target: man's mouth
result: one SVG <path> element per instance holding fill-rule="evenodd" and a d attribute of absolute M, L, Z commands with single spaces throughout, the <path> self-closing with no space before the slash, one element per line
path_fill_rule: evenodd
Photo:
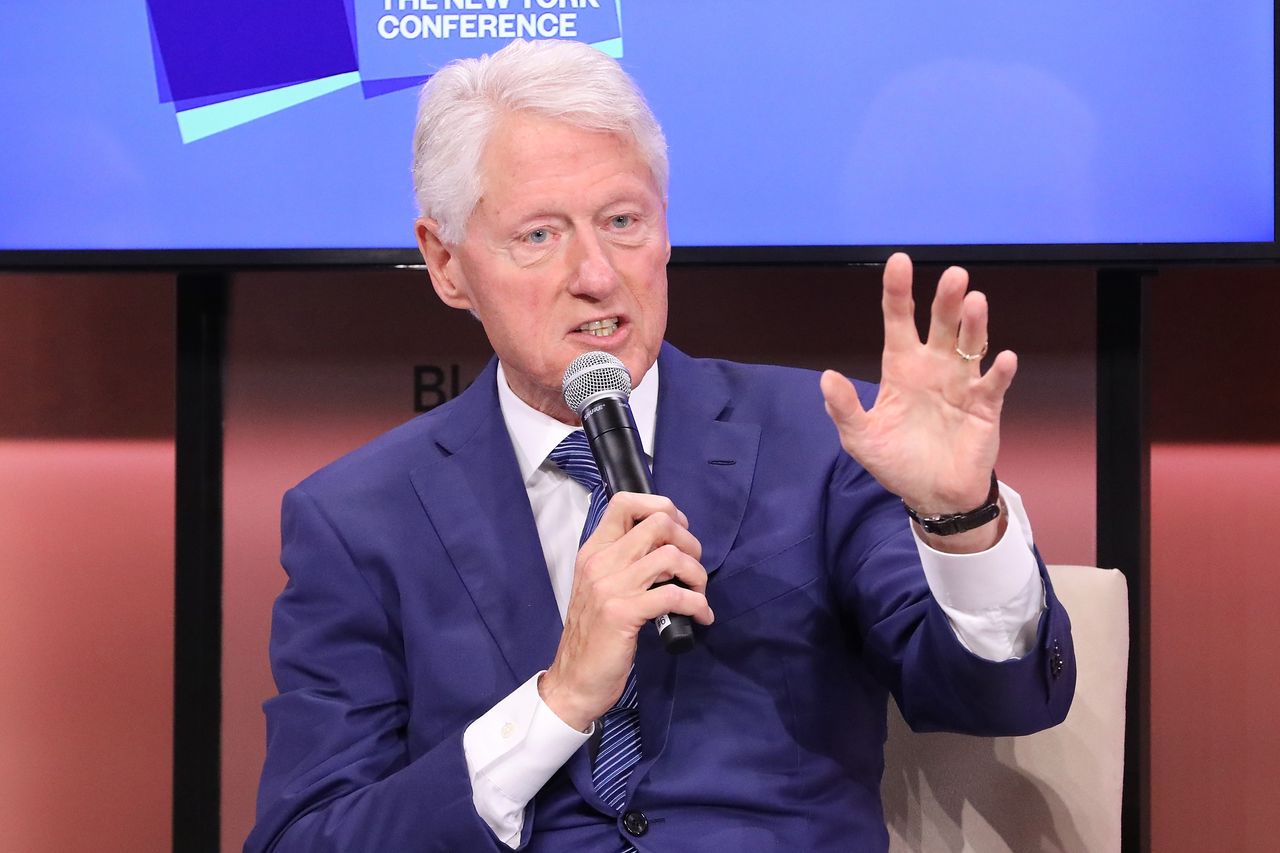
<path fill-rule="evenodd" d="M 614 334 L 617 330 L 619 325 L 619 321 L 617 317 L 614 317 L 605 319 L 593 321 L 580 325 L 577 330 L 593 336 L 602 337 L 606 337 Z"/>

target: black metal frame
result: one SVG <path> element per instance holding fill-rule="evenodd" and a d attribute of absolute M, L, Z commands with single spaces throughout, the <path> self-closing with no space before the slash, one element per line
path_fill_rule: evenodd
<path fill-rule="evenodd" d="M 880 264 L 895 251 L 906 251 L 918 263 L 1011 264 L 1068 264 L 1088 266 L 1133 266 L 1280 261 L 1280 238 L 1268 242 L 1207 243 L 985 244 L 946 245 L 934 244 L 774 246 L 673 246 L 673 264 Z M 423 263 L 417 248 L 405 248 L 85 250 L 0 250 L 0 269 L 140 269 L 237 270 L 262 268 L 414 266 Z"/>
<path fill-rule="evenodd" d="M 177 353 L 175 459 L 176 475 L 173 773 L 172 849 L 186 853 L 215 853 L 219 850 L 220 808 L 222 609 L 222 530 L 223 370 L 229 284 L 227 273 L 181 273 L 177 280 Z"/>
<path fill-rule="evenodd" d="M 1146 853 L 1150 850 L 1149 733 L 1149 642 L 1150 444 L 1147 429 L 1149 398 L 1146 370 L 1147 328 L 1150 271 L 1103 269 L 1097 274 L 1097 565 L 1124 571 L 1128 585 L 1130 637 L 1122 811 L 1122 850 L 1126 853 Z"/>

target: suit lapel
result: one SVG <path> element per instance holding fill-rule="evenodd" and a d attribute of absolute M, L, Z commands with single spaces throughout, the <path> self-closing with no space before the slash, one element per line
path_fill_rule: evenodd
<path fill-rule="evenodd" d="M 563 631 L 529 502 L 497 399 L 495 373 L 496 361 L 492 361 L 470 387 L 456 400 L 436 438 L 443 457 L 410 472 L 411 480 L 428 515 L 487 628 L 501 650 L 517 685 L 550 664 Z"/>
<path fill-rule="evenodd" d="M 755 469 L 760 431 L 758 425 L 727 421 L 730 402 L 728 386 L 719 375 L 665 343 L 660 358 L 661 382 L 654 450 L 656 491 L 671 498 L 689 517 L 690 527 L 703 546 L 702 563 L 711 576 L 721 567 L 736 537 L 745 512 Z M 679 657 L 667 653 L 652 626 L 641 631 L 637 652 L 637 676 L 643 757 L 628 783 L 632 793 L 665 748 L 678 686 Z"/>
<path fill-rule="evenodd" d="M 655 486 L 658 492 L 671 498 L 689 517 L 691 530 L 703 545 L 702 563 L 710 574 L 718 570 L 736 538 L 745 511 L 755 469 L 760 430 L 758 425 L 728 421 L 731 401 L 727 384 L 721 377 L 669 345 L 664 345 L 660 358 L 661 382 L 655 445 Z"/>

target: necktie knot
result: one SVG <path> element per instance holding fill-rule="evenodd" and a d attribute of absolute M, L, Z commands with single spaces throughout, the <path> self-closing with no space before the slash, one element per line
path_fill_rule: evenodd
<path fill-rule="evenodd" d="M 577 482 L 591 491 L 598 489 L 603 482 L 591 452 L 585 433 L 581 430 L 575 430 L 563 439 L 549 454 L 549 459 Z"/>
<path fill-rule="evenodd" d="M 584 543 L 600 521 L 608 501 L 608 496 L 601 476 L 597 467 L 585 434 L 582 430 L 574 430 L 551 451 L 548 458 L 579 484 L 588 489 L 590 496 L 587 517 L 581 533 L 580 544 Z"/>

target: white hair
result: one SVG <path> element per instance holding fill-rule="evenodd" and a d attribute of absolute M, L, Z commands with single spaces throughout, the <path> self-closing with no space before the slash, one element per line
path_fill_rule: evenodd
<path fill-rule="evenodd" d="M 634 139 L 665 201 L 669 170 L 665 137 L 638 87 L 614 59 L 582 42 L 559 40 L 537 41 L 516 40 L 492 55 L 454 61 L 433 75 L 422 88 L 414 137 L 413 180 L 420 215 L 438 221 L 442 242 L 457 245 L 465 238 L 467 222 L 484 192 L 480 163 L 487 143 L 500 117 L 508 112 L 526 112 L 563 121 L 580 129 L 623 134 Z"/>

